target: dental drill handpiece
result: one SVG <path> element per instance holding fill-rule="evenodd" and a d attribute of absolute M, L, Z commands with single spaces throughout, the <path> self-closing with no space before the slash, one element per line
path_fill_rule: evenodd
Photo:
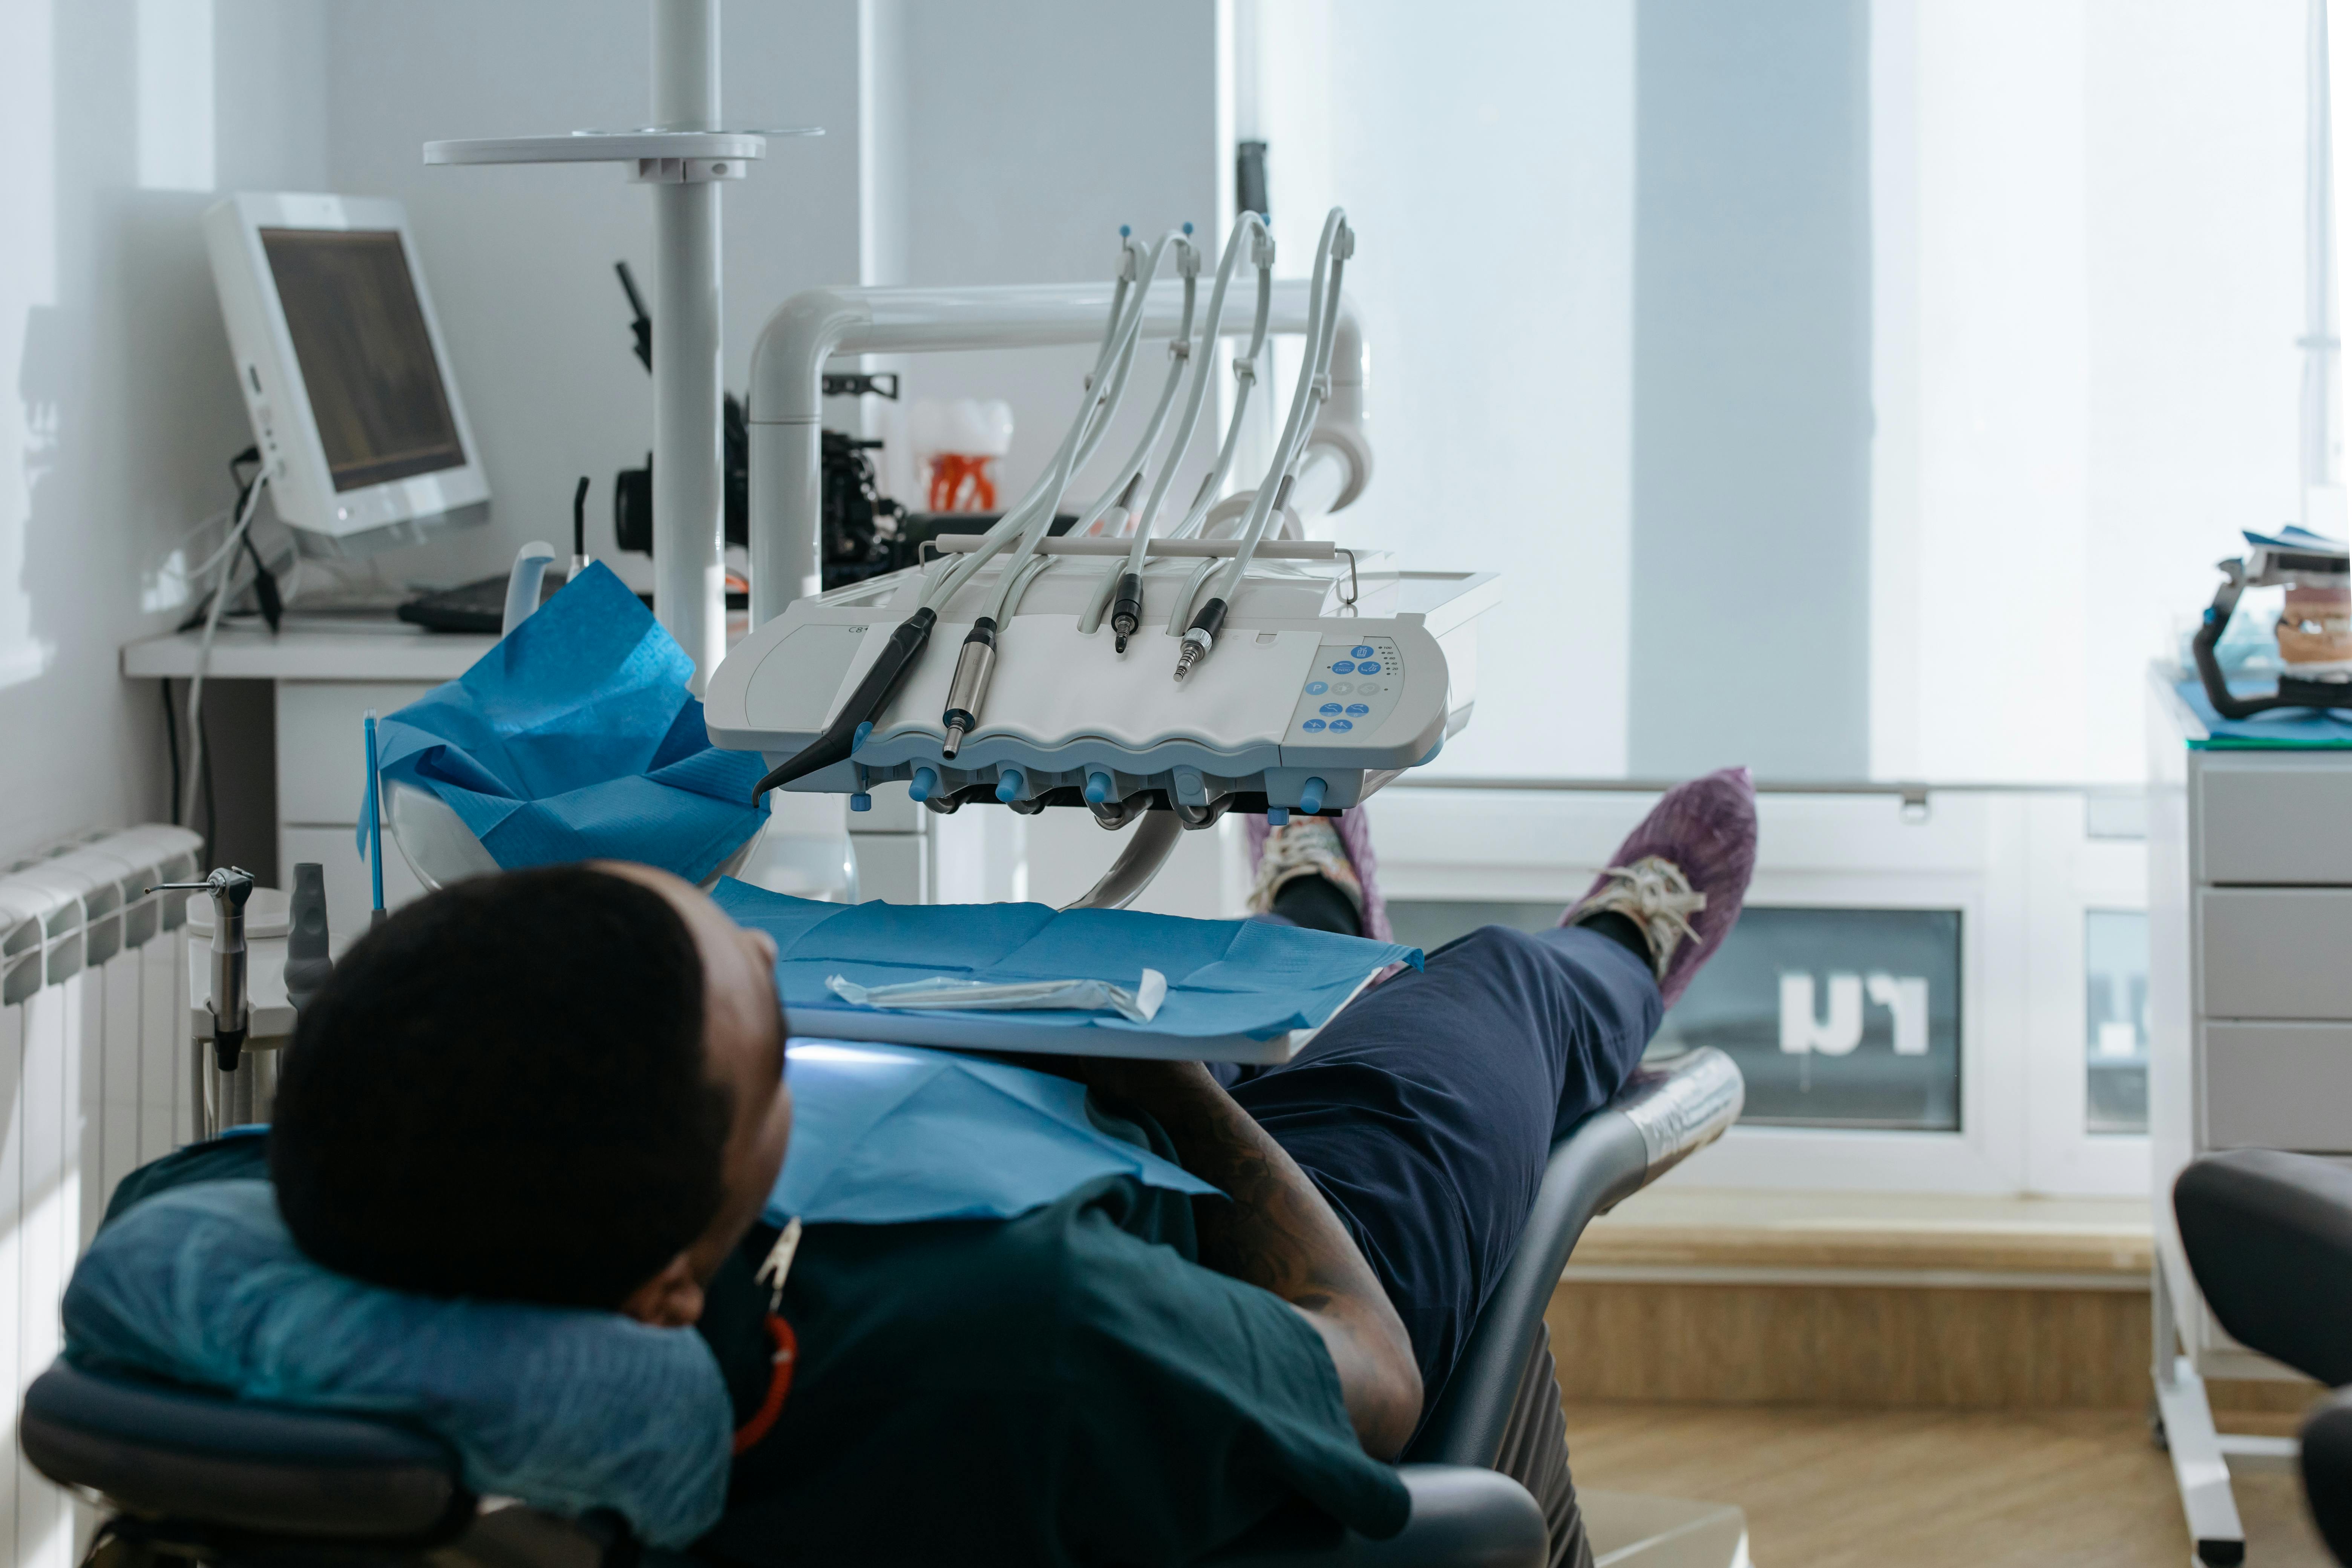
<path fill-rule="evenodd" d="M 211 951 L 212 976 L 208 1005 L 213 1016 L 215 1063 L 223 1073 L 235 1072 L 249 1029 L 248 956 L 245 928 L 245 909 L 255 886 L 252 873 L 233 866 L 215 870 L 203 881 L 163 884 L 146 890 L 203 890 L 213 900 L 215 917 Z"/>

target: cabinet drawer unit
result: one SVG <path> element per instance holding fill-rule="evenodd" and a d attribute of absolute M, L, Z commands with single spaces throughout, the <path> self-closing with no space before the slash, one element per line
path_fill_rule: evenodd
<path fill-rule="evenodd" d="M 2205 1146 L 2211 1149 L 2267 1148 L 2322 1153 L 2352 1152 L 2352 1023 L 2208 1023 L 2202 1029 Z"/>
<path fill-rule="evenodd" d="M 2209 885 L 2352 886 L 2352 833 L 2340 830 L 2352 821 L 2352 772 L 2337 757 L 2274 752 L 2250 755 L 2207 752 L 2197 761 L 2197 807 L 2193 827 L 2192 881 Z"/>
<path fill-rule="evenodd" d="M 2352 889 L 2208 888 L 2197 892 L 2200 1015 L 2210 1019 L 2352 1020 Z"/>

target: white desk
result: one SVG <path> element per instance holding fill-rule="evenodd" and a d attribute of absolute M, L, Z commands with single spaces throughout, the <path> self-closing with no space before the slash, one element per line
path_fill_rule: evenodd
<path fill-rule="evenodd" d="M 298 861 L 317 861 L 323 868 L 333 947 L 338 952 L 364 931 L 372 897 L 368 870 L 353 847 L 366 778 L 362 716 L 370 707 L 384 714 L 412 702 L 434 686 L 458 677 L 495 644 L 495 637 L 433 633 L 406 628 L 346 632 L 289 631 L 274 637 L 260 629 L 223 628 L 215 637 L 206 681 L 268 680 L 273 687 L 276 865 L 266 879 L 282 886 Z M 199 637 L 187 632 L 128 644 L 121 652 L 125 678 L 186 679 L 194 675 Z M 386 905 L 398 906 L 424 890 L 396 850 L 384 857 Z M 232 740 L 216 729 L 211 737 L 216 749 Z"/>
<path fill-rule="evenodd" d="M 234 743 L 273 751 L 266 776 L 274 780 L 276 867 L 248 867 L 274 885 L 285 885 L 296 862 L 315 861 L 322 866 L 334 952 L 364 931 L 372 898 L 367 868 L 353 848 L 365 780 L 362 717 L 370 707 L 386 715 L 462 674 L 496 644 L 496 637 L 431 633 L 404 626 L 398 630 L 289 631 L 273 638 L 266 631 L 223 628 L 215 640 L 206 681 L 270 681 L 274 740 L 210 725 L 215 750 Z M 935 895 L 930 815 L 908 801 L 903 784 L 876 791 L 874 811 L 845 817 L 841 797 L 775 793 L 770 799 L 775 816 L 759 864 L 741 874 L 777 890 L 826 898 L 840 879 L 839 855 L 825 855 L 848 826 L 863 896 L 926 903 Z M 184 680 L 194 675 L 198 641 L 195 634 L 175 634 L 127 645 L 121 652 L 125 678 Z M 423 889 L 396 848 L 387 847 L 383 876 L 387 908 L 422 895 Z"/>

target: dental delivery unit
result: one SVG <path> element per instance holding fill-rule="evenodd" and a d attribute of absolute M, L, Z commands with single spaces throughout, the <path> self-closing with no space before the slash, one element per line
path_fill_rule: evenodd
<path fill-rule="evenodd" d="M 1320 814 L 1356 805 L 1405 769 L 1429 762 L 1472 713 L 1475 619 L 1500 596 L 1493 574 L 1401 570 L 1389 557 L 1307 537 L 1307 521 L 1352 503 L 1369 482 L 1372 454 L 1362 429 L 1365 349 L 1340 288 L 1355 235 L 1337 207 L 1326 218 L 1309 284 L 1273 281 L 1274 241 L 1256 214 L 1239 218 L 1200 311 L 1202 256 L 1187 226 L 1148 247 L 1123 232 L 1118 276 L 1111 288 L 820 289 L 789 300 L 770 321 L 754 359 L 751 398 L 752 629 L 708 681 L 705 712 L 715 745 L 760 752 L 772 766 L 759 788 L 844 794 L 861 810 L 874 784 L 899 780 L 934 813 L 990 800 L 1024 813 L 1082 804 L 1110 829 L 1158 810 L 1176 827 L 1205 827 L 1228 810 Z M 919 566 L 817 594 L 820 380 L 828 355 L 1099 342 L 1079 411 L 1036 483 L 984 534 L 952 537 Z M 1167 339 L 1170 361 L 1135 447 L 1064 533 L 1052 529 L 1074 475 L 1100 447 L 1129 390 L 1140 342 Z M 1301 370 L 1262 482 L 1219 500 L 1248 431 L 1252 399 L 1278 332 L 1304 334 Z M 1234 337 L 1232 414 L 1213 461 L 1172 526 L 1160 529 L 1227 336 Z M 1255 270 L 1254 309 L 1227 310 L 1242 262 Z M 1126 902 L 1143 884 L 1134 880 L 1100 902 Z"/>

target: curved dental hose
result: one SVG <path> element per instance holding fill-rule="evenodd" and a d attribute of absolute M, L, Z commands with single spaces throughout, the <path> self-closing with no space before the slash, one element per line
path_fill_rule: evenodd
<path fill-rule="evenodd" d="M 1328 366 L 1334 346 L 1344 263 L 1353 250 L 1354 237 L 1341 207 L 1333 207 L 1328 215 L 1318 245 L 1310 294 L 1307 349 L 1286 426 L 1253 504 L 1234 552 L 1223 572 L 1211 580 L 1211 595 L 1185 631 L 1173 677 L 1180 684 L 1213 647 L 1228 606 L 1273 516 L 1286 502 L 1296 464 L 1304 447 L 1306 436 L 1329 391 Z"/>
<path fill-rule="evenodd" d="M 754 803 L 767 792 L 848 759 L 861 738 L 860 731 L 875 719 L 901 689 L 937 622 L 940 610 L 977 570 L 1025 530 L 1043 500 L 1042 516 L 1049 522 L 1081 446 L 1089 454 L 1114 416 L 1125 387 L 1124 362 L 1131 361 L 1134 337 L 1140 321 L 1150 278 L 1140 276 L 1143 247 L 1123 229 L 1120 265 L 1102 344 L 1087 384 L 1089 395 L 1053 465 L 983 537 L 982 545 L 926 586 L 914 614 L 898 626 L 831 723 L 812 743 L 762 777 L 751 793 Z"/>
<path fill-rule="evenodd" d="M 1199 530 L 1223 488 L 1237 453 L 1250 397 L 1257 381 L 1259 362 L 1270 322 L 1272 268 L 1276 254 L 1275 243 L 1256 215 L 1245 215 L 1263 241 L 1257 251 L 1258 295 L 1250 348 L 1233 362 L 1237 386 L 1234 408 L 1211 474 L 1205 477 L 1186 516 L 1168 533 L 1170 538 L 1188 538 Z"/>
<path fill-rule="evenodd" d="M 1190 349 L 1188 303 L 1185 358 L 1196 358 L 1186 408 L 1146 503 L 1132 521 L 1132 542 L 1127 557 L 1108 571 L 1079 625 L 1081 632 L 1093 633 L 1107 603 L 1110 605 L 1116 652 L 1123 653 L 1142 616 L 1141 571 L 1154 521 L 1197 430 L 1221 329 L 1228 289 L 1247 237 L 1257 272 L 1256 308 L 1249 349 L 1233 362 L 1238 384 L 1232 421 L 1211 473 L 1204 479 L 1193 510 L 1203 513 L 1230 469 L 1269 322 L 1275 247 L 1262 216 L 1245 212 L 1235 225 L 1218 269 L 1197 354 Z"/>
<path fill-rule="evenodd" d="M 959 753 L 963 737 L 976 727 L 995 663 L 995 640 L 1017 584 L 1025 588 L 1024 569 L 1045 536 L 1071 478 L 1106 434 L 1124 396 L 1151 287 L 1172 245 L 1188 257 L 1193 248 L 1181 232 L 1171 230 L 1151 247 L 1145 266 L 1130 270 L 1136 247 L 1129 238 L 1122 283 L 1133 277 L 1132 299 L 1115 297 L 1114 323 L 1089 384 L 1092 395 L 1062 443 L 1045 484 L 1032 491 L 1035 502 L 1022 521 L 1012 554 L 1001 570 L 997 593 L 988 613 L 977 617 L 960 651 L 942 712 L 942 757 L 950 761 Z M 978 569 L 978 564 L 1005 546 L 1001 542 L 979 551 L 925 595 L 927 604 L 940 605 Z M 1129 481 L 1124 476 L 1101 501 L 1093 515 L 1097 519 Z M 1187 266 L 1188 305 L 1197 267 Z M 1163 416 L 1170 397 L 1164 395 L 1155 421 Z M 1107 384 L 1100 372 L 1112 370 Z"/>

